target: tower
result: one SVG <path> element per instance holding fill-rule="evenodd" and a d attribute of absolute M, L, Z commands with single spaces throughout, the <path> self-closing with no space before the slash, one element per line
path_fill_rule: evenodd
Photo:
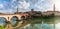
<path fill-rule="evenodd" d="M 18 7 L 16 13 L 18 14 Z"/>
<path fill-rule="evenodd" d="M 55 4 L 53 4 L 53 12 L 55 15 Z"/>
<path fill-rule="evenodd" d="M 55 13 L 55 3 L 53 6 L 53 10 Z"/>
<path fill-rule="evenodd" d="M 34 9 L 31 9 L 32 14 L 34 11 Z"/>

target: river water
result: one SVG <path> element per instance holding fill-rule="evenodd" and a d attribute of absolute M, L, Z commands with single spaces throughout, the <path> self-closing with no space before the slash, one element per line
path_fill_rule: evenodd
<path fill-rule="evenodd" d="M 4 27 L 4 29 L 60 29 L 60 17 L 56 17 L 46 18 L 33 18 L 29 19 L 22 21 L 24 20 L 18 21 L 16 21 L 16 18 L 12 18 L 10 22 L 11 23 L 5 23 L 5 19 L 1 17 L 0 18 L 0 25 Z"/>

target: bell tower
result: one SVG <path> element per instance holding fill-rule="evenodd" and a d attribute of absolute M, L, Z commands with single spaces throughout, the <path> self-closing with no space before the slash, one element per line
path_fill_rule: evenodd
<path fill-rule="evenodd" d="M 53 6 L 53 10 L 55 13 L 55 3 Z"/>
<path fill-rule="evenodd" d="M 55 15 L 55 4 L 53 4 L 53 12 Z"/>
<path fill-rule="evenodd" d="M 31 9 L 32 14 L 34 11 L 34 9 Z"/>
<path fill-rule="evenodd" d="M 18 14 L 18 7 L 16 13 Z"/>

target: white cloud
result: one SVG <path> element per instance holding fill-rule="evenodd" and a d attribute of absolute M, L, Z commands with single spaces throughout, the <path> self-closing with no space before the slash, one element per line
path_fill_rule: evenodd
<path fill-rule="evenodd" d="M 39 9 L 39 11 L 43 11 L 41 12 L 46 11 L 52 11 L 53 9 L 53 1 L 51 0 L 38 0 L 38 1 L 35 5 L 35 7 Z M 46 3 L 41 3 L 44 2 Z"/>
<path fill-rule="evenodd" d="M 8 9 L 8 11 L 7 9 L 5 13 L 9 14 L 13 14 L 13 12 L 14 14 L 13 9 Z"/>
<path fill-rule="evenodd" d="M 41 9 L 43 8 L 39 5 L 35 4 L 35 7 L 39 9 Z"/>
<path fill-rule="evenodd" d="M 55 0 L 56 11 L 60 11 L 60 0 Z"/>
<path fill-rule="evenodd" d="M 12 0 L 11 3 L 17 2 L 16 1 L 16 0 Z"/>
<path fill-rule="evenodd" d="M 14 9 L 9 9 L 10 11 L 9 10 L 10 14 L 13 10 Z"/>
<path fill-rule="evenodd" d="M 13 7 L 17 9 L 17 6 Z"/>
<path fill-rule="evenodd" d="M 14 2 L 17 0 L 12 0 Z"/>
<path fill-rule="evenodd" d="M 46 0 L 39 0 L 37 0 L 41 2 Z"/>
<path fill-rule="evenodd" d="M 0 8 L 3 8 L 4 7 L 3 4 L 0 4 Z"/>
<path fill-rule="evenodd" d="M 18 7 L 20 8 L 27 9 L 30 5 L 30 3 L 28 3 L 25 1 L 19 1 Z"/>
<path fill-rule="evenodd" d="M 13 14 L 13 12 L 14 14 L 13 9 L 10 9 L 6 10 L 0 10 L 1 13 L 9 14 Z"/>

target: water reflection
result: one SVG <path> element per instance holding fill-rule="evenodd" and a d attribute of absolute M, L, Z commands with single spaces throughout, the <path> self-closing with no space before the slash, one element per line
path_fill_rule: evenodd
<path fill-rule="evenodd" d="M 44 18 L 40 19 L 42 18 L 38 19 L 38 17 L 36 20 L 36 18 L 32 20 L 28 21 L 27 25 L 24 26 L 19 28 L 20 29 L 60 29 L 59 26 L 60 28 L 59 24 L 60 26 L 60 24 L 58 23 L 60 20 L 59 21 L 60 17 L 56 17 L 52 18 L 48 18 L 50 19 L 46 18 L 47 19 Z M 57 22 L 58 24 L 56 24 Z M 58 19 L 58 20 L 57 21 L 57 19 Z"/>
<path fill-rule="evenodd" d="M 54 24 L 42 24 L 42 29 L 54 29 Z"/>
<path fill-rule="evenodd" d="M 10 23 L 6 24 L 5 29 L 15 29 L 19 28 L 22 24 L 22 20 L 21 22 L 17 22 L 15 26 L 13 27 Z"/>
<path fill-rule="evenodd" d="M 15 17 L 11 18 L 11 19 L 10 23 L 12 24 L 13 27 L 15 25 L 17 21 L 16 22 L 17 18 L 13 18 Z"/>
<path fill-rule="evenodd" d="M 60 23 L 58 23 L 54 26 L 56 26 L 56 29 L 60 29 Z"/>
<path fill-rule="evenodd" d="M 5 18 L 1 17 L 0 18 L 0 24 L 1 26 L 5 26 L 6 25 Z"/>
<path fill-rule="evenodd" d="M 60 29 L 60 17 L 54 17 L 54 18 L 32 18 L 31 20 L 24 20 L 24 21 L 16 21 L 16 18 L 12 18 L 12 21 L 10 23 L 3 23 L 3 22 L 5 22 L 5 21 L 2 21 L 2 23 L 0 23 L 0 24 L 2 24 L 2 25 L 5 24 L 5 29 Z M 1 20 L 2 20 L 2 19 Z M 4 20 L 4 19 L 3 19 Z M 3 24 L 2 24 L 3 23 Z"/>

